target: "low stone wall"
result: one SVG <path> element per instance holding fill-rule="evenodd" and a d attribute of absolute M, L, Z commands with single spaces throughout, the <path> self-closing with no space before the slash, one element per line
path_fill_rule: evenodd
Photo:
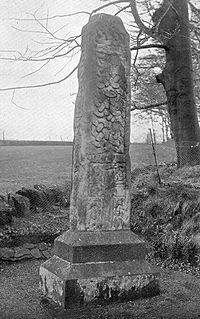
<path fill-rule="evenodd" d="M 8 248 L 10 247 L 4 247 L 0 248 L 0 260 L 7 261 L 19 261 L 25 259 L 33 259 L 31 258 L 40 259 L 47 259 L 51 257 L 52 255 L 52 247 L 51 245 L 44 242 L 43 242 L 35 244 L 31 243 L 25 243 L 21 246 L 15 247 Z"/>
<path fill-rule="evenodd" d="M 65 186 L 58 186 L 54 185 L 50 187 L 43 185 L 38 184 L 31 188 L 27 188 L 23 187 L 15 193 L 9 193 L 7 198 L 3 195 L 0 194 L 0 227 L 12 224 L 13 216 L 18 218 L 23 217 L 27 217 L 33 214 L 44 211 L 53 211 L 59 207 L 63 209 L 69 206 L 70 198 L 71 184 L 69 180 Z"/>
<path fill-rule="evenodd" d="M 0 230 L 3 230 L 0 233 L 2 239 L 4 227 L 10 227 L 15 222 L 16 218 L 28 218 L 32 215 L 45 212 L 56 212 L 56 217 L 58 217 L 58 212 L 64 212 L 69 205 L 70 191 L 70 182 L 63 186 L 58 186 L 54 185 L 50 187 L 43 185 L 36 185 L 32 188 L 23 188 L 15 193 L 9 193 L 7 198 L 3 195 L 0 194 Z M 52 245 L 44 242 L 36 243 L 31 243 L 31 233 L 30 238 L 18 243 L 16 242 L 11 248 L 11 241 L 8 245 L 7 243 L 1 245 L 0 250 L 0 261 L 17 261 L 34 258 L 39 259 L 47 259 L 51 257 Z M 51 238 L 55 237 L 54 233 Z M 40 241 L 44 240 L 42 237 Z"/>

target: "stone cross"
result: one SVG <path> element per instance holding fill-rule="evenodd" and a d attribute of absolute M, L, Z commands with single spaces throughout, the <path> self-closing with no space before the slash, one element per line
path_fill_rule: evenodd
<path fill-rule="evenodd" d="M 72 180 L 72 188 L 70 208 L 70 230 L 57 238 L 54 244 L 54 256 L 40 266 L 40 286 L 45 297 L 49 298 L 59 305 L 65 308 L 101 301 L 124 300 L 131 300 L 140 296 L 157 294 L 159 290 L 158 283 L 158 272 L 145 261 L 146 249 L 145 242 L 130 231 L 130 210 L 131 206 L 130 191 L 130 181 L 131 173 L 129 151 L 130 125 L 130 55 L 129 37 L 120 18 L 105 14 L 98 14 L 90 18 L 89 22 L 82 30 L 81 56 L 78 73 L 79 87 L 75 108 Z"/>

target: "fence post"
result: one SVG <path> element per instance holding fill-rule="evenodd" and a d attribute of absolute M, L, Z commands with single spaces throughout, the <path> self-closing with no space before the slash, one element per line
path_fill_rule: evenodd
<path fill-rule="evenodd" d="M 151 142 L 153 152 L 155 163 L 157 174 L 159 184 L 161 184 L 161 180 L 158 168 L 157 157 L 156 158 L 156 153 L 155 149 L 154 144 L 152 133 L 152 131 L 153 130 L 149 129 Z"/>

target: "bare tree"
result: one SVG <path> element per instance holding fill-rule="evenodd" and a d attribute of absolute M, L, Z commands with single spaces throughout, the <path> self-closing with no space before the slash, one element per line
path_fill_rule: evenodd
<path fill-rule="evenodd" d="M 156 9 L 152 15 L 153 26 L 151 28 L 146 26 L 142 20 L 137 10 L 136 1 L 131 0 L 131 8 L 136 22 L 142 31 L 163 44 L 166 54 L 166 63 L 162 72 L 157 77 L 158 83 L 162 83 L 166 93 L 168 104 L 168 109 L 175 141 L 176 144 L 178 167 L 186 165 L 193 165 L 200 164 L 200 141 L 199 128 L 195 103 L 193 79 L 191 48 L 189 29 L 188 6 L 187 0 L 164 0 L 161 5 Z"/>

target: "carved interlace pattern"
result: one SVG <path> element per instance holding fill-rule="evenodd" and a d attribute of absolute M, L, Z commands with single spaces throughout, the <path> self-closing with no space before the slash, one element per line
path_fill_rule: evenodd
<path fill-rule="evenodd" d="M 96 84 L 97 88 L 94 100 L 96 111 L 95 109 L 91 126 L 91 132 L 94 138 L 93 141 L 94 146 L 102 150 L 120 153 L 124 153 L 124 141 L 126 125 L 126 121 L 125 121 L 127 109 L 127 103 L 126 99 L 127 91 L 127 84 L 124 66 L 121 61 L 120 54 L 113 51 L 114 46 L 111 39 L 110 40 L 104 30 L 98 30 L 96 37 L 96 68 L 97 72 L 96 77 Z M 108 53 L 108 46 L 112 44 L 112 52 Z M 118 47 L 119 41 L 115 40 L 114 45 Z"/>

